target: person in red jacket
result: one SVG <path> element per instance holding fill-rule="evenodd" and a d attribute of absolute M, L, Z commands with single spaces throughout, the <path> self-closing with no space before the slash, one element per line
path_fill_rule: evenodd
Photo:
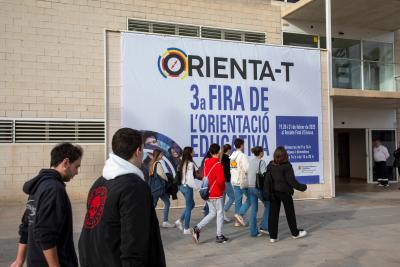
<path fill-rule="evenodd" d="M 207 176 L 209 184 L 209 198 L 207 202 L 209 208 L 209 212 L 207 216 L 191 230 L 194 242 L 198 244 L 202 227 L 203 228 L 217 216 L 217 230 L 216 243 L 224 243 L 229 240 L 222 234 L 222 230 L 224 219 L 224 213 L 223 194 L 225 190 L 225 181 L 224 170 L 222 165 L 219 161 L 219 156 L 220 146 L 217 144 L 212 144 L 209 149 L 210 155 L 211 153 L 211 158 L 205 160 L 203 171 L 203 177 Z"/>

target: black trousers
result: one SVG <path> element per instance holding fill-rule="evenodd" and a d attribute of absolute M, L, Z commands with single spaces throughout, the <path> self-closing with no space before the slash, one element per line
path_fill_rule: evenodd
<path fill-rule="evenodd" d="M 379 162 L 375 162 L 376 174 L 378 183 L 384 185 L 388 184 L 388 179 L 387 174 L 386 163 L 385 161 L 381 161 Z"/>
<path fill-rule="evenodd" d="M 277 239 L 278 235 L 279 216 L 281 204 L 282 201 L 285 211 L 288 224 L 291 232 L 293 236 L 297 236 L 299 233 L 297 226 L 294 205 L 292 195 L 288 193 L 275 192 L 275 199 L 270 202 L 269 225 L 269 231 L 271 239 Z"/>

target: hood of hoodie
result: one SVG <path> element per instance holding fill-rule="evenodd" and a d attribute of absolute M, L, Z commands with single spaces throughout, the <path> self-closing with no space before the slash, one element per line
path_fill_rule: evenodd
<path fill-rule="evenodd" d="M 24 193 L 29 194 L 27 195 L 34 194 L 40 183 L 46 180 L 51 179 L 55 179 L 61 183 L 65 186 L 65 184 L 62 180 L 62 178 L 59 172 L 53 169 L 42 169 L 37 176 L 29 180 L 23 185 L 23 189 Z"/>
<path fill-rule="evenodd" d="M 125 160 L 112 153 L 110 153 L 108 158 L 103 169 L 102 175 L 105 179 L 110 180 L 122 175 L 129 174 L 133 173 L 134 174 L 138 175 L 142 180 L 144 180 L 144 176 L 142 171 L 137 167 L 128 161 Z"/>

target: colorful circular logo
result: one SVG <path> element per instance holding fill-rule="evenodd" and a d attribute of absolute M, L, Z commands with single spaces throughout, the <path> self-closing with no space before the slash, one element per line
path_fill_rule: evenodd
<path fill-rule="evenodd" d="M 107 197 L 107 188 L 103 186 L 95 189 L 90 193 L 87 204 L 88 208 L 86 216 L 85 215 L 84 227 L 88 229 L 93 229 L 101 220 L 104 209 L 104 205 Z"/>
<path fill-rule="evenodd" d="M 177 48 L 168 48 L 158 59 L 158 68 L 161 75 L 165 78 L 169 77 L 174 78 L 179 78 L 183 80 L 188 76 L 188 61 L 187 56 L 185 52 Z"/>

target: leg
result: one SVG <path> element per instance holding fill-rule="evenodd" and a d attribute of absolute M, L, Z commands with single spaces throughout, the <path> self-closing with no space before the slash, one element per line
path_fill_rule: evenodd
<path fill-rule="evenodd" d="M 262 196 L 260 190 L 258 190 L 258 198 L 263 202 L 264 208 L 262 220 L 260 225 L 260 229 L 262 229 L 268 231 L 269 227 L 268 226 L 269 215 L 270 207 L 270 202 L 268 201 L 264 201 L 262 200 Z"/>
<path fill-rule="evenodd" d="M 246 201 L 243 203 L 239 212 L 239 214 L 243 217 L 245 217 L 245 215 L 250 206 L 250 202 L 248 190 L 250 189 L 241 189 L 243 193 L 246 197 Z"/>
<path fill-rule="evenodd" d="M 184 221 L 185 216 L 186 212 L 187 202 L 187 187 L 181 186 L 180 185 L 180 190 L 185 199 L 185 208 L 182 213 L 180 217 L 180 220 L 183 221 Z"/>
<path fill-rule="evenodd" d="M 203 218 L 197 225 L 197 226 L 200 230 L 204 227 L 212 220 L 213 220 L 217 213 L 215 203 L 211 203 L 213 202 L 209 200 L 207 202 L 209 208 L 209 212 L 208 215 Z"/>
<path fill-rule="evenodd" d="M 164 203 L 163 216 L 163 222 L 168 222 L 169 211 L 170 207 L 170 202 L 169 197 L 166 193 L 162 195 L 161 198 Z"/>
<path fill-rule="evenodd" d="M 187 187 L 187 193 L 185 199 L 185 203 L 186 207 L 185 208 L 184 225 L 184 229 L 189 229 L 190 226 L 191 212 L 194 206 L 193 193 L 193 189 L 189 187 Z"/>
<path fill-rule="evenodd" d="M 293 236 L 298 236 L 299 232 L 297 225 L 295 212 L 293 200 L 291 195 L 287 193 L 288 194 L 282 194 L 281 198 L 283 203 L 287 219 L 288 224 L 290 229 Z"/>
<path fill-rule="evenodd" d="M 271 201 L 270 204 L 269 223 L 269 228 L 270 238 L 273 239 L 277 239 L 278 235 L 278 234 L 279 214 L 280 210 L 281 201 L 277 193 L 276 196 L 275 200 Z"/>
<path fill-rule="evenodd" d="M 230 208 L 235 200 L 235 196 L 232 185 L 230 182 L 225 182 L 226 190 L 224 194 L 228 196 L 228 203 L 227 201 L 224 207 L 224 211 L 227 212 Z"/>
<path fill-rule="evenodd" d="M 257 222 L 258 202 L 258 197 L 256 193 L 257 188 L 249 188 L 248 192 L 248 196 L 250 204 L 250 209 L 249 228 L 249 235 L 254 237 L 258 235 Z"/>
<path fill-rule="evenodd" d="M 217 227 L 217 233 L 216 231 L 217 236 L 221 236 L 222 234 L 222 229 L 224 220 L 224 216 L 223 199 L 221 198 L 219 199 L 213 200 L 214 204 L 215 202 L 217 217 L 217 223 L 216 221 Z"/>
<path fill-rule="evenodd" d="M 153 200 L 153 204 L 155 208 L 157 206 L 158 198 L 159 197 L 156 197 L 152 196 Z"/>
<path fill-rule="evenodd" d="M 242 191 L 239 186 L 234 186 L 234 190 L 235 204 L 235 214 L 239 214 L 240 208 L 241 210 L 242 202 Z"/>

